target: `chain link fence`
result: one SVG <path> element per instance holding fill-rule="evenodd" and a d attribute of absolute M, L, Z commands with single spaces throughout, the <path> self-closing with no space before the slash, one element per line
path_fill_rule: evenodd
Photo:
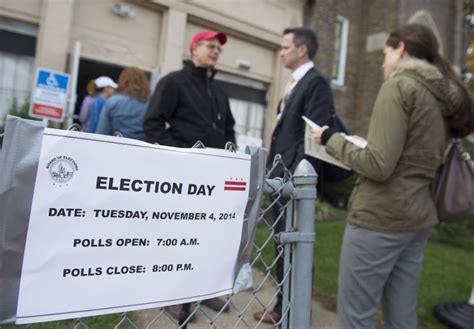
<path fill-rule="evenodd" d="M 258 224 L 253 245 L 251 264 L 253 275 L 253 288 L 240 293 L 193 303 L 118 314 L 47 323 L 42 323 L 25 326 L 30 329 L 57 328 L 91 329 L 96 328 L 136 328 L 181 328 L 185 329 L 224 328 L 270 328 L 254 316 L 256 311 L 271 312 L 280 294 L 281 302 L 281 318 L 275 318 L 273 325 L 282 328 L 310 328 L 312 297 L 312 274 L 314 231 L 314 210 L 316 195 L 316 175 L 310 164 L 305 160 L 301 161 L 293 176 L 286 168 L 278 156 L 274 160 L 272 169 L 268 170 L 263 188 L 264 195 L 260 207 Z M 270 178 L 275 167 L 280 165 L 285 168 L 283 178 Z M 277 277 L 277 265 L 283 263 L 282 282 Z M 94 292 L 90 291 L 90 299 L 94 298 Z M 12 328 L 16 326 L 0 326 L 0 328 Z M 215 266 L 219 266 L 218 259 Z"/>

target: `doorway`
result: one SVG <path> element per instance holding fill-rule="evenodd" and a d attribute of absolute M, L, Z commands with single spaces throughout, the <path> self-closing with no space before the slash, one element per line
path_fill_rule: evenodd
<path fill-rule="evenodd" d="M 261 82 L 221 72 L 216 77 L 216 82 L 225 92 L 229 98 L 230 108 L 235 120 L 236 143 L 239 150 L 243 151 L 247 145 L 257 146 L 261 147 L 263 144 L 263 137 L 265 125 L 265 116 L 267 89 L 267 85 Z"/>
<path fill-rule="evenodd" d="M 77 97 L 75 106 L 74 117 L 74 122 L 79 124 L 78 117 L 79 113 L 82 102 L 84 98 L 87 94 L 87 85 L 89 81 L 95 79 L 100 76 L 107 76 L 116 82 L 117 82 L 119 76 L 124 67 L 119 65 L 101 62 L 88 59 L 81 58 L 79 64 L 79 68 L 77 84 Z"/>

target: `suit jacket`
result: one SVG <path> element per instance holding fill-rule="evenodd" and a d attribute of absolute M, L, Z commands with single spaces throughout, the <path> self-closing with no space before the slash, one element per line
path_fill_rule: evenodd
<path fill-rule="evenodd" d="M 305 156 L 304 151 L 304 145 L 305 123 L 302 118 L 303 114 L 313 121 L 322 126 L 327 124 L 330 116 L 334 111 L 332 92 L 328 83 L 324 76 L 315 68 L 311 68 L 296 85 L 286 101 L 284 110 L 273 132 L 272 137 L 270 151 L 270 155 L 268 159 L 268 168 L 272 167 L 273 160 L 276 154 L 281 154 L 284 165 L 293 173 L 299 162 L 304 158 L 308 160 L 319 174 L 322 166 L 321 162 L 312 157 Z M 283 168 L 279 166 L 271 173 L 271 177 L 283 176 Z"/>

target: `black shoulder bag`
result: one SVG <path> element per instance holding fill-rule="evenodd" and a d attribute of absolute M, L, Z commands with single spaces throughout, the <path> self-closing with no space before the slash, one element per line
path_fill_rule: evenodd
<path fill-rule="evenodd" d="M 434 199 L 437 209 L 439 220 L 445 222 L 454 222 L 474 218 L 474 161 L 468 152 L 463 150 L 462 146 L 458 140 L 454 140 L 448 147 L 448 151 L 445 162 L 438 171 L 434 183 Z"/>

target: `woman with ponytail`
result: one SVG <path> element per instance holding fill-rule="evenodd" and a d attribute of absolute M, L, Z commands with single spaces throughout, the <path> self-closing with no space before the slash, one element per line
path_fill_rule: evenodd
<path fill-rule="evenodd" d="M 360 174 L 351 195 L 340 260 L 338 287 L 338 316 L 342 328 L 374 328 L 374 319 L 378 304 L 382 304 L 385 328 L 417 328 L 416 302 L 425 244 L 438 220 L 430 188 L 443 157 L 449 138 L 465 136 L 474 130 L 474 116 L 471 95 L 446 61 L 438 52 L 439 46 L 436 38 L 430 29 L 422 25 L 408 24 L 391 33 L 384 49 L 385 57 L 383 66 L 385 79 L 375 102 L 367 139 L 367 145 L 364 149 L 355 145 L 328 126 L 312 130 L 315 141 L 326 146 L 326 151 Z"/>

